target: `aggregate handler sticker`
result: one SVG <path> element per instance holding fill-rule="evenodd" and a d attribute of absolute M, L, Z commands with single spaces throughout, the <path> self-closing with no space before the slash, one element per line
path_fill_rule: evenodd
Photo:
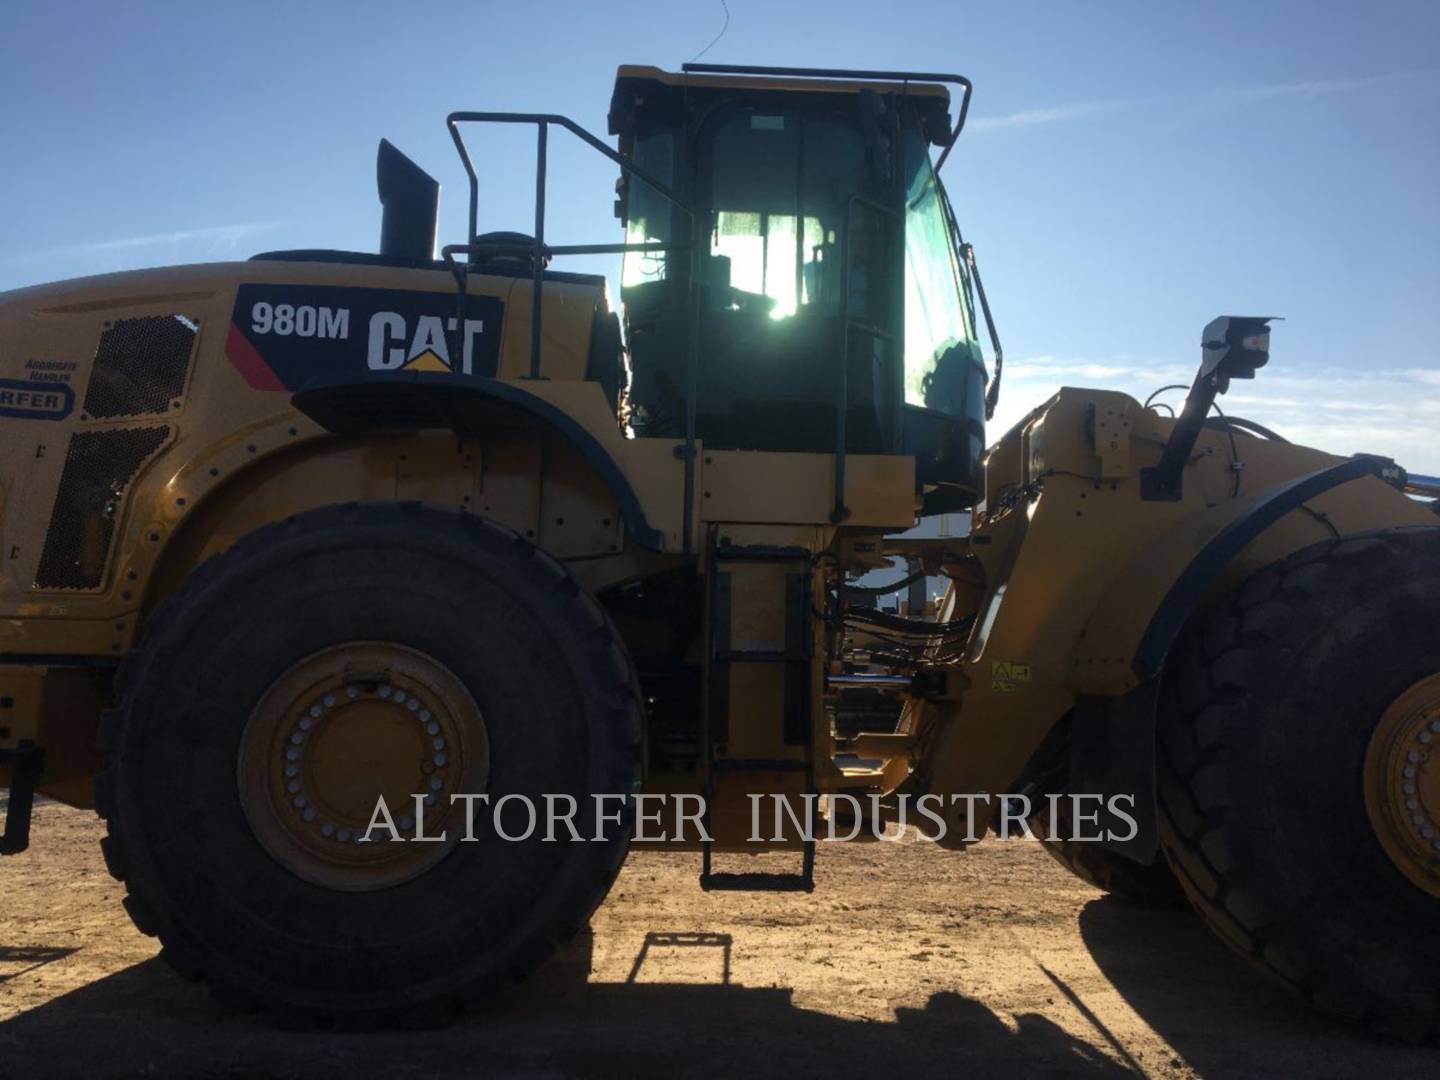
<path fill-rule="evenodd" d="M 457 318 L 454 293 L 305 285 L 242 285 L 238 291 L 225 351 L 232 364 L 255 390 L 295 390 L 319 381 L 362 379 L 366 373 L 402 371 L 494 376 L 498 366 L 503 303 L 496 297 L 470 296 L 463 321 Z"/>
<path fill-rule="evenodd" d="M 992 691 L 1004 693 L 1013 692 L 1019 689 L 1020 685 L 1031 682 L 1031 670 L 1029 665 L 1003 661 L 992 661 Z"/>

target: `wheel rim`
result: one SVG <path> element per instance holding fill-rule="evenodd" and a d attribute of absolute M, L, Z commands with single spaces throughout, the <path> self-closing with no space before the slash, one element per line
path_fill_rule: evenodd
<path fill-rule="evenodd" d="M 1412 882 L 1433 896 L 1440 897 L 1440 751 L 1440 672 L 1416 683 L 1396 699 L 1383 714 L 1367 749 L 1365 795 L 1372 828 L 1390 859 Z"/>
<path fill-rule="evenodd" d="M 237 772 L 240 802 L 255 836 L 270 856 L 305 881 L 344 891 L 373 891 L 412 879 L 444 859 L 464 832 L 464 800 L 452 804 L 451 795 L 483 792 L 488 778 L 489 748 L 484 719 L 467 689 L 449 669 L 424 653 L 392 644 L 359 642 L 333 646 L 305 658 L 276 680 L 257 702 L 242 734 Z M 382 794 L 403 842 L 392 842 L 385 826 L 363 840 Z M 445 842 L 412 842 L 422 822 L 426 838 L 446 834 Z M 422 795 L 423 822 L 416 819 L 416 794 Z"/>

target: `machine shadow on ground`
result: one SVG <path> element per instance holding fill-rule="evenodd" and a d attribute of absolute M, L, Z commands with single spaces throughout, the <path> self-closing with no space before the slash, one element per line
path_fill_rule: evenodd
<path fill-rule="evenodd" d="M 1141 910 L 1109 896 L 1089 901 L 1079 912 L 1078 927 L 1085 949 L 1116 992 L 1189 1066 L 1202 1075 L 1317 1075 L 1333 1075 L 1346 1075 L 1375 1069 L 1391 1076 L 1434 1076 L 1435 1049 L 1386 1040 L 1346 1026 L 1319 1013 L 1229 949 L 1190 910 L 1166 911 Z"/>
<path fill-rule="evenodd" d="M 746 987 L 731 982 L 731 935 L 700 930 L 658 930 L 647 933 L 624 982 L 590 983 L 592 940 L 586 933 L 516 992 L 453 1024 L 428 1030 L 355 1034 L 330 1031 L 290 1032 L 262 1019 L 236 1014 L 171 973 L 158 958 L 137 964 L 0 1024 L 0 1046 L 17 1076 L 132 1074 L 253 1076 L 370 1075 L 667 1075 L 955 1075 L 968 1069 L 1036 1076 L 1196 1072 L 1284 1074 L 1315 1058 L 1316 1042 L 1332 1045 L 1337 1060 L 1369 1059 L 1392 1074 L 1424 1074 L 1428 1051 L 1385 1045 L 1333 1027 L 1227 953 L 1188 912 L 1140 912 L 1106 898 L 1088 903 L 1079 916 L 1084 943 L 1116 990 L 1175 1050 L 1166 1060 L 1137 1060 L 1064 980 L 1040 964 L 1057 991 L 1084 1016 L 1088 1037 L 1080 1039 L 1046 1017 L 1029 1011 L 1005 1019 L 984 1002 L 950 991 L 933 992 L 922 1008 L 897 1007 L 890 1023 L 838 1017 L 798 1006 L 789 987 Z M 647 982 L 647 963 L 679 949 L 699 958 L 710 982 Z M 32 949 L 13 961 L 49 962 L 64 950 Z"/>
<path fill-rule="evenodd" d="M 916 1075 L 942 1075 L 965 1065 L 1046 1074 L 1125 1075 L 1133 1072 L 1041 1015 L 1020 1015 L 1015 1030 L 984 1004 L 956 993 L 935 993 L 923 1009 L 898 1008 L 892 1024 L 843 1019 L 797 1007 L 788 988 L 636 982 L 596 984 L 583 981 L 588 949 L 581 942 L 508 999 L 445 1028 L 356 1034 L 327 1031 L 287 1032 L 257 1018 L 234 1015 L 176 977 L 158 958 L 131 967 L 0 1025 L 0 1039 L 20 1075 L 115 1074 L 293 1076 L 342 1074 L 675 1076 L 865 1074 L 894 1071 Z"/>

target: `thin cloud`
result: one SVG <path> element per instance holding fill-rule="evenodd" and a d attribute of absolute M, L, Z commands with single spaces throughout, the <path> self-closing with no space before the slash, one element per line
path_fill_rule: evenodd
<path fill-rule="evenodd" d="M 1286 98 L 1314 98 L 1373 87 L 1433 81 L 1436 71 L 1404 71 L 1371 76 L 1322 80 L 1309 80 L 1266 85 L 1219 87 L 1194 96 L 1164 96 L 1086 101 L 1025 110 L 998 116 L 977 116 L 967 124 L 967 131 L 977 134 L 1000 130 L 1041 126 L 1123 111 L 1145 106 L 1198 105 L 1202 107 L 1230 107 Z"/>
<path fill-rule="evenodd" d="M 1289 83 L 1244 87 L 1218 88 L 1205 96 L 1219 103 L 1232 104 L 1244 104 L 1289 97 L 1318 97 L 1371 87 L 1413 82 L 1433 73 L 1406 71 L 1372 76 L 1337 79 L 1300 81 Z"/>
<path fill-rule="evenodd" d="M 1133 100 L 1102 101 L 1080 102 L 1052 107 L 1027 110 L 999 116 L 979 116 L 967 123 L 966 130 L 972 133 L 980 133 L 1010 128 L 1039 126 L 1127 109 L 1143 102 Z"/>
<path fill-rule="evenodd" d="M 242 241 L 259 234 L 281 227 L 284 221 L 229 224 L 57 246 L 6 256 L 5 262 L 25 262 L 77 256 L 92 256 L 157 248 L 174 249 L 184 247 L 201 250 L 205 254 L 216 254 L 234 249 Z"/>

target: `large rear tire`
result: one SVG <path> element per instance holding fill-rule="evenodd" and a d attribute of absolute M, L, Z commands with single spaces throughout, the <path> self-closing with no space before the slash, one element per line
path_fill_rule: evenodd
<path fill-rule="evenodd" d="M 104 720 L 97 804 L 110 829 L 103 846 L 111 872 L 127 886 L 126 906 L 140 930 L 160 937 L 164 956 L 184 974 L 203 978 L 226 1000 L 273 1010 L 290 1023 L 334 1019 L 363 1024 L 395 1018 L 425 1022 L 527 973 L 584 924 L 604 897 L 625 855 L 630 826 L 628 798 L 618 821 L 598 818 L 592 796 L 632 793 L 640 777 L 641 705 L 628 655 L 605 614 L 562 565 L 509 530 L 470 516 L 407 504 L 355 504 L 309 512 L 252 533 L 201 568 L 148 619 L 143 642 L 122 668 L 118 706 Z M 544 821 L 529 840 L 508 842 L 476 811 L 475 842 L 454 842 L 465 830 L 464 803 L 448 805 L 456 794 L 525 795 L 544 811 L 543 795 L 569 795 L 577 801 L 576 828 L 585 841 L 544 841 Z M 379 793 L 385 794 L 402 833 L 413 835 L 408 795 L 427 795 L 426 834 L 447 830 L 449 843 L 356 843 Z M 524 804 L 514 799 L 502 824 L 512 836 L 525 832 Z"/>
<path fill-rule="evenodd" d="M 1216 609 L 1176 648 L 1159 726 L 1159 793 L 1161 842 L 1194 907 L 1226 942 L 1319 1007 L 1355 1022 L 1413 1039 L 1434 1038 L 1440 1019 L 1440 753 L 1440 669 L 1440 528 L 1391 529 L 1316 545 L 1258 573 Z M 1390 799 L 1407 808 L 1404 821 L 1383 811 Z"/>

